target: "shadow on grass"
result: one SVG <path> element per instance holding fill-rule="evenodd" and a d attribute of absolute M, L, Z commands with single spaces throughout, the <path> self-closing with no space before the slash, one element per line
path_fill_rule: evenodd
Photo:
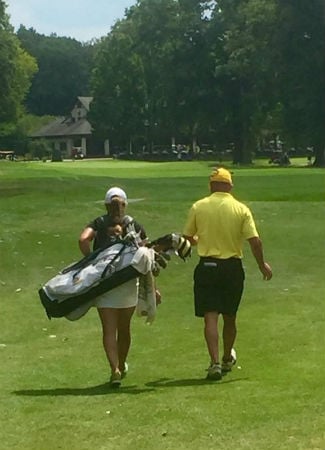
<path fill-rule="evenodd" d="M 221 385 L 247 380 L 249 379 L 247 378 L 226 379 L 218 380 L 219 381 L 208 380 L 204 378 L 196 379 L 184 379 L 174 380 L 167 378 L 163 378 L 152 382 L 145 383 L 146 386 L 155 388 L 162 387 L 180 387 L 197 386 L 212 385 L 210 384 L 217 385 Z"/>
<path fill-rule="evenodd" d="M 225 379 L 225 378 L 219 381 L 213 381 L 202 378 L 197 379 L 193 378 L 185 379 L 178 379 L 178 380 L 166 378 L 162 378 L 155 381 L 145 383 L 146 388 L 139 388 L 135 385 L 129 386 L 122 386 L 118 389 L 110 387 L 108 383 L 89 387 L 79 388 L 63 388 L 41 389 L 29 389 L 13 391 L 12 394 L 20 396 L 42 397 L 43 396 L 94 396 L 116 394 L 120 394 L 137 395 L 155 391 L 156 388 L 175 387 L 204 386 L 211 385 L 222 385 L 247 380 L 248 378 Z"/>
<path fill-rule="evenodd" d="M 155 390 L 153 388 L 149 389 L 149 388 L 140 389 L 135 386 L 122 386 L 117 389 L 111 388 L 108 383 L 90 387 L 78 388 L 64 388 L 42 389 L 30 389 L 14 391 L 11 393 L 15 395 L 26 396 L 33 396 L 37 397 L 46 396 L 94 396 L 99 395 L 122 394 L 130 394 L 136 395 L 150 392 Z"/>

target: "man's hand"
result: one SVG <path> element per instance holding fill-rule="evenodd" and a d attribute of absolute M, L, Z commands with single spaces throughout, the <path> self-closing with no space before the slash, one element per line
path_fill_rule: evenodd
<path fill-rule="evenodd" d="M 263 265 L 259 266 L 259 268 L 261 272 L 263 274 L 263 278 L 266 282 L 267 281 L 271 280 L 273 273 L 272 274 L 272 269 L 268 263 L 264 262 Z"/>

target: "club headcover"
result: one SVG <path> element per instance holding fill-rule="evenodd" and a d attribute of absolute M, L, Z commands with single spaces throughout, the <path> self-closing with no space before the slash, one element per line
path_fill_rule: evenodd
<path fill-rule="evenodd" d="M 156 252 L 167 252 L 171 250 L 175 250 L 179 257 L 185 261 L 187 258 L 191 256 L 191 244 L 189 240 L 185 238 L 181 235 L 176 233 L 170 233 L 159 238 L 151 242 L 148 246 L 154 248 Z"/>
<path fill-rule="evenodd" d="M 187 257 L 188 258 L 191 257 L 192 252 L 191 245 L 190 241 L 182 236 L 179 236 L 179 238 L 176 251 L 177 251 L 178 256 L 185 261 Z"/>

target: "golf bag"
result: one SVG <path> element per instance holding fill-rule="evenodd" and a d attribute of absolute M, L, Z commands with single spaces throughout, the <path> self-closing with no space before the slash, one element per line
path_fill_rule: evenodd
<path fill-rule="evenodd" d="M 117 243 L 105 249 L 99 249 L 88 256 L 62 270 L 61 272 L 46 283 L 38 291 L 40 299 L 49 319 L 53 318 L 65 317 L 70 320 L 77 320 L 85 314 L 93 304 L 95 298 L 130 280 L 149 273 L 157 273 L 158 265 L 166 268 L 166 261 L 162 254 L 171 250 L 183 259 L 190 256 L 190 244 L 181 236 L 174 234 L 169 234 L 145 246 L 139 247 L 136 240 L 128 239 Z M 157 252 L 154 248 L 159 245 Z M 177 253 L 178 248 L 180 253 Z"/>

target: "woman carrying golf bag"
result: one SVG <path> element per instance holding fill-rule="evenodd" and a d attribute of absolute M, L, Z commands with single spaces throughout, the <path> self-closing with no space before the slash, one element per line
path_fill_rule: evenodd
<path fill-rule="evenodd" d="M 126 361 L 131 342 L 130 322 L 136 307 L 138 296 L 138 279 L 134 278 L 97 297 L 95 302 L 102 325 L 103 345 L 111 369 L 110 382 L 111 387 L 119 387 L 122 379 L 126 374 L 128 367 Z M 146 233 L 142 226 L 125 213 L 127 202 L 127 195 L 123 190 L 117 187 L 113 187 L 106 192 L 105 199 L 105 205 L 107 213 L 90 222 L 82 232 L 79 239 L 79 247 L 84 256 L 88 255 L 94 250 L 101 248 L 106 248 L 116 243 L 120 239 L 126 236 L 130 229 L 135 232 L 140 245 L 146 242 Z"/>

